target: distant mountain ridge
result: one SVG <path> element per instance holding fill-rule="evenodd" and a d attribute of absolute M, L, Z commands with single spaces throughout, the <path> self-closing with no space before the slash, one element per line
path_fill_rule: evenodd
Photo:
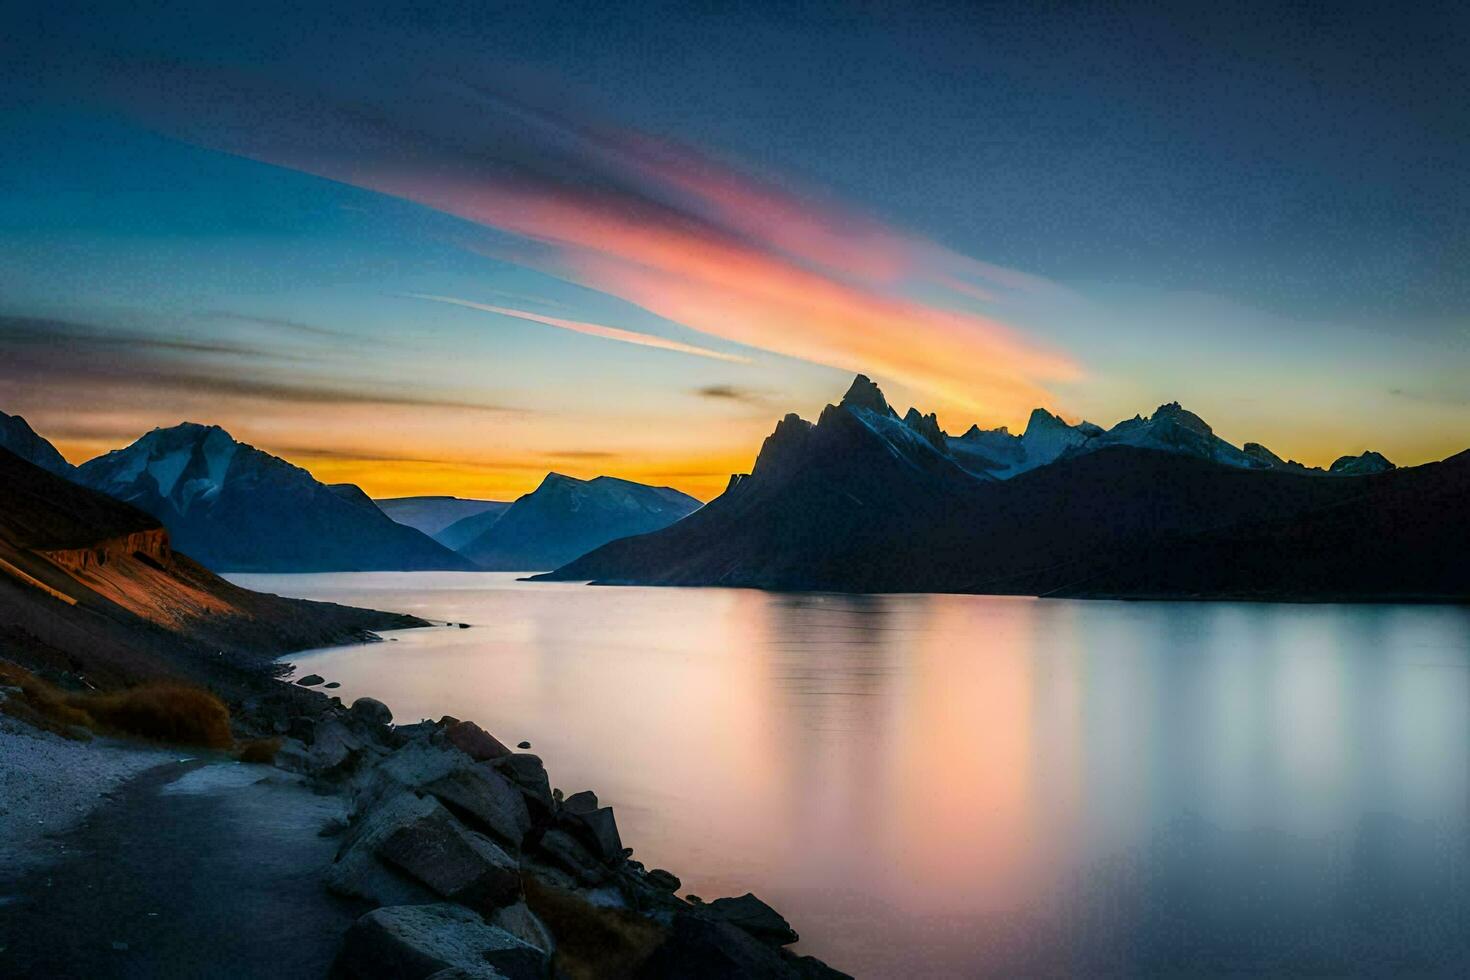
<path fill-rule="evenodd" d="M 485 513 L 500 514 L 510 506 L 510 502 L 460 498 L 452 496 L 439 495 L 375 499 L 374 503 L 393 520 L 414 528 L 438 540 L 440 534 L 452 525 L 464 519 Z M 454 545 L 439 541 L 454 550 Z"/>
<path fill-rule="evenodd" d="M 71 478 L 75 469 L 55 448 L 49 441 L 35 433 L 23 417 L 9 415 L 0 411 L 0 447 L 31 463 L 60 476 Z"/>
<path fill-rule="evenodd" d="M 415 618 L 251 592 L 223 580 L 176 549 L 167 531 L 156 518 L 132 506 L 52 473 L 0 448 L 0 654 L 35 669 L 67 673 L 105 687 L 161 677 L 187 677 L 216 687 L 270 674 L 273 658 L 288 651 L 359 640 L 365 631 L 425 625 Z"/>
<path fill-rule="evenodd" d="M 462 555 L 488 570 L 530 571 L 554 568 L 612 540 L 665 528 L 701 507 L 699 500 L 668 487 L 654 487 L 603 475 L 586 481 L 550 472 L 536 490 L 517 499 L 500 515 L 482 514 L 466 519 L 472 531 L 478 523 L 483 528 L 459 548 Z M 456 524 L 442 532 L 447 539 L 465 530 Z"/>
<path fill-rule="evenodd" d="M 85 463 L 75 471 L 78 482 L 141 508 L 167 525 L 178 547 L 213 569 L 230 571 L 469 570 L 473 565 L 416 530 L 392 521 L 355 485 L 326 486 L 303 469 L 237 440 L 217 426 L 184 423 L 151 431 L 132 444 Z"/>
<path fill-rule="evenodd" d="M 901 420 L 869 379 L 859 377 L 840 404 L 827 406 L 815 425 L 789 414 L 768 437 L 750 475 L 734 477 L 724 494 L 668 529 L 614 542 L 539 578 L 636 584 L 749 586 L 773 589 L 1290 598 L 1465 598 L 1470 595 L 1470 565 L 1454 549 L 1470 541 L 1470 452 L 1443 463 L 1396 471 L 1376 453 L 1348 459 L 1330 476 L 1248 453 L 1220 440 L 1203 420 L 1174 403 L 1106 430 L 1084 422 L 1074 426 L 1043 410 L 1034 413 L 1023 436 L 976 429 L 936 446 L 928 418 L 913 410 Z M 1253 541 L 1257 580 L 1214 567 L 1202 556 L 1234 553 L 1237 532 Z M 1403 535 L 1360 541 L 1351 534 L 1354 519 L 1389 531 L 1388 512 L 1402 523 Z M 1346 565 L 1331 562 L 1324 541 L 1341 550 Z M 1316 529 L 1305 539 L 1292 534 L 1297 526 Z"/>

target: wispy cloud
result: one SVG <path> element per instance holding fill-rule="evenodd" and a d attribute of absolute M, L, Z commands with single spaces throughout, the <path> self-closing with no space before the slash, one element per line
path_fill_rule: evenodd
<path fill-rule="evenodd" d="M 175 68 L 132 103 L 154 123 L 190 140 L 414 202 L 515 237 L 535 247 L 514 250 L 520 262 L 636 304 L 668 321 L 735 343 L 846 370 L 862 370 L 949 403 L 994 414 L 1016 414 L 1051 399 L 1050 386 L 1079 378 L 1082 370 L 1069 356 L 1036 341 L 1018 326 L 1017 309 L 1061 290 L 1024 272 L 991 265 L 895 228 L 790 183 L 755 177 L 694 149 L 613 125 L 575 107 L 538 102 L 500 80 L 488 86 L 440 79 L 363 83 L 348 97 L 290 88 L 257 77 Z M 646 334 L 495 306 L 488 311 L 626 342 L 649 344 Z M 282 111 L 259 112 L 267 101 Z"/>
<path fill-rule="evenodd" d="M 300 406 L 348 405 L 441 408 L 498 413 L 521 413 L 522 409 L 494 403 L 425 394 L 370 377 L 331 377 L 305 371 L 291 358 L 272 348 L 195 340 L 177 335 L 118 330 L 85 323 L 32 317 L 0 315 L 0 386 L 27 389 L 31 404 L 90 404 L 104 393 L 136 392 L 152 405 L 167 401 L 169 395 L 203 395 Z"/>
<path fill-rule="evenodd" d="M 740 403 L 763 410 L 771 410 L 775 405 L 775 401 L 769 393 L 747 387 L 728 384 L 712 384 L 693 389 L 690 392 L 701 398 L 716 401 Z"/>
<path fill-rule="evenodd" d="M 452 305 L 540 324 L 604 339 L 736 363 L 749 363 L 749 358 L 700 347 L 652 335 L 585 321 L 549 316 L 511 308 L 479 303 L 459 298 L 424 294 L 408 294 L 414 298 Z"/>

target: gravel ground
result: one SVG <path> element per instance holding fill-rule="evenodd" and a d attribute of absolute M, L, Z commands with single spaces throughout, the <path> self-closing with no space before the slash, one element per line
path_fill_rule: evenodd
<path fill-rule="evenodd" d="M 52 838 L 77 826 L 91 811 L 105 802 L 105 795 L 141 771 L 180 759 L 179 753 L 100 740 L 85 743 L 70 741 L 32 728 L 0 714 L 0 877 L 9 877 L 59 855 L 62 846 Z"/>

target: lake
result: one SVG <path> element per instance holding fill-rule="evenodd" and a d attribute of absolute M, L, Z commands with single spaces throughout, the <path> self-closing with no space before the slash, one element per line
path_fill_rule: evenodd
<path fill-rule="evenodd" d="M 448 714 L 475 720 L 508 744 L 529 740 L 565 793 L 590 788 L 615 809 L 624 841 L 647 866 L 669 868 L 703 898 L 754 891 L 791 919 L 806 950 L 859 977 L 1007 976 L 1067 973 L 1414 972 L 1464 975 L 1470 960 L 1470 609 L 1452 607 L 1093 602 L 981 596 L 774 594 L 746 590 L 615 588 L 524 582 L 497 573 L 359 573 L 230 576 L 248 588 L 386 609 L 473 625 L 391 633 L 393 641 L 292 656 L 299 668 L 341 682 L 344 701 L 368 693 L 388 703 L 400 723 Z"/>

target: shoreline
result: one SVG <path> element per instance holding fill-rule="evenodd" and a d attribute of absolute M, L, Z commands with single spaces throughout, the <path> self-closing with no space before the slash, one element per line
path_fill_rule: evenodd
<path fill-rule="evenodd" d="M 564 797 L 552 787 L 540 756 L 511 749 L 473 722 L 450 718 L 394 726 L 390 708 L 368 696 L 346 705 L 329 691 L 280 679 L 291 667 L 284 653 L 269 676 L 255 675 L 229 693 L 232 726 L 241 745 L 247 737 L 270 743 L 275 754 L 269 765 L 234 762 L 241 785 L 293 782 L 303 794 L 291 808 L 311 799 L 334 800 L 347 816 L 320 828 L 331 839 L 330 858 L 309 871 L 324 900 L 345 901 L 362 912 L 335 944 L 334 977 L 416 977 L 456 967 L 472 977 L 616 976 L 666 978 L 700 975 L 835 980 L 846 976 L 814 958 L 787 949 L 799 935 L 778 912 L 752 894 L 710 900 L 678 896 L 681 880 L 671 871 L 645 867 L 619 837 L 615 814 L 588 789 Z M 218 767 L 227 757 L 164 747 L 137 747 L 107 739 L 74 743 L 0 716 L 0 785 L 29 780 L 34 789 L 12 823 L 1 823 L 0 880 L 20 880 L 55 867 L 59 874 L 81 859 L 64 840 L 111 817 L 110 805 L 191 757 L 198 767 Z M 297 835 L 253 840 L 248 848 L 264 859 L 306 846 Z M 151 845 L 148 838 L 115 842 L 124 853 L 96 855 L 103 867 L 117 861 L 151 867 L 133 852 Z M 207 836 L 209 827 L 187 824 L 163 814 L 161 831 L 191 839 Z M 89 894 L 58 895 L 33 889 L 26 900 L 97 902 Z M 218 874 L 202 857 L 189 870 L 173 870 L 181 889 L 198 873 Z M 65 818 L 26 826 L 38 809 L 55 809 L 70 802 Z M 154 927 L 162 948 L 173 948 L 167 927 Z M 252 870 L 236 870 L 248 892 Z M 27 859 L 6 859 L 7 849 Z M 603 961 L 619 966 L 604 974 Z"/>

